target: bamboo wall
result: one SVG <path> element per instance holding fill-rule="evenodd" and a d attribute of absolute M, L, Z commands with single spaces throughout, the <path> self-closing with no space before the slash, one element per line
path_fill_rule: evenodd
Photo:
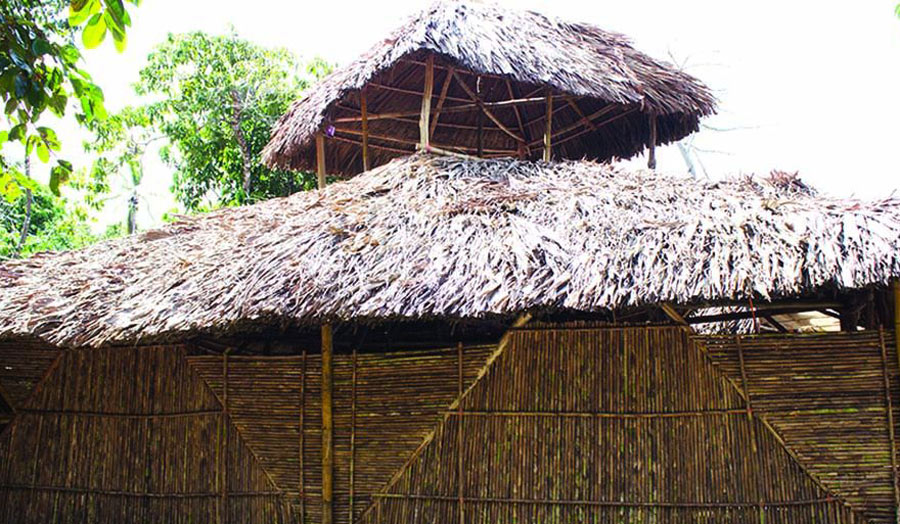
<path fill-rule="evenodd" d="M 900 398 L 900 378 L 891 335 L 875 331 L 811 336 L 699 337 L 675 327 L 547 327 L 512 330 L 498 346 L 457 347 L 440 350 L 335 355 L 335 522 L 531 522 L 767 522 L 885 522 L 893 519 L 896 497 L 896 422 L 887 407 Z M 0 392 L 17 411 L 13 423 L 0 434 L 0 520 L 7 522 L 319 522 L 321 518 L 320 361 L 317 353 L 278 357 L 187 354 L 187 347 L 123 348 L 63 353 L 34 345 L 0 344 Z"/>
<path fill-rule="evenodd" d="M 457 396 L 458 353 L 455 347 L 447 350 L 350 355 L 340 354 L 334 356 L 334 440 L 335 444 L 334 515 L 336 523 L 349 523 L 351 510 L 356 516 L 371 503 L 373 494 L 396 473 L 434 427 L 443 411 Z M 290 502 L 297 522 L 314 523 L 321 520 L 321 423 L 320 380 L 321 360 L 318 353 L 286 357 L 228 357 L 228 406 L 235 424 Z M 219 396 L 225 383 L 221 356 L 194 356 L 187 359 L 191 365 Z M 472 382 L 493 348 L 479 346 L 466 348 L 462 371 L 465 382 Z"/>
<path fill-rule="evenodd" d="M 759 419 L 751 414 L 739 391 L 720 375 L 685 330 L 674 328 L 519 330 L 511 335 L 509 345 L 485 375 L 465 396 L 458 411 L 450 411 L 431 441 L 384 491 L 362 520 L 368 523 L 448 522 L 539 522 L 543 523 L 592 522 L 673 522 L 836 523 L 855 522 L 855 515 L 846 505 L 831 498 L 794 460 Z"/>
<path fill-rule="evenodd" d="M 205 384 L 186 366 L 181 346 L 131 349 L 117 348 L 84 352 L 63 352 L 50 367 L 48 375 L 16 409 L 16 416 L 0 437 L 0 521 L 28 523 L 110 522 L 211 523 L 220 522 L 275 523 L 288 521 L 285 503 L 232 425 L 220 403 Z"/>
<path fill-rule="evenodd" d="M 814 335 L 770 335 L 754 337 L 707 337 L 705 344 L 716 367 L 734 383 L 749 393 L 754 413 L 766 421 L 792 451 L 800 464 L 834 494 L 860 510 L 870 522 L 896 522 L 895 508 L 898 502 L 896 467 L 897 444 L 895 436 L 900 429 L 896 416 L 891 412 L 892 427 L 888 426 L 887 405 L 896 406 L 900 396 L 900 385 L 893 333 L 873 331 L 852 333 L 837 333 Z M 741 360 L 745 371 L 741 375 Z"/>

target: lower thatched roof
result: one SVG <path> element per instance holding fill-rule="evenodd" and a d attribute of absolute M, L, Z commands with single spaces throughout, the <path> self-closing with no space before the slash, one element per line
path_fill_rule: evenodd
<path fill-rule="evenodd" d="M 588 162 L 541 163 L 512 160 L 473 160 L 419 155 L 399 160 L 326 189 L 239 208 L 225 209 L 132 237 L 106 242 L 83 250 L 36 257 L 0 266 L 0 335 L 34 335 L 61 345 L 96 345 L 171 336 L 198 330 L 222 331 L 251 323 L 425 317 L 474 317 L 540 308 L 609 309 L 666 301 L 688 303 L 805 294 L 823 287 L 856 288 L 900 276 L 900 198 L 871 202 L 817 197 L 802 186 L 749 178 L 710 183 Z"/>

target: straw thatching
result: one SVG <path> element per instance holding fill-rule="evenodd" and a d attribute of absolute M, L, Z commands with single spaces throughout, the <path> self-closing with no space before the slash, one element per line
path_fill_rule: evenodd
<path fill-rule="evenodd" d="M 220 332 L 251 324 L 316 322 L 328 319 L 458 318 L 516 314 L 521 311 L 560 308 L 591 311 L 670 301 L 679 304 L 802 295 L 824 288 L 858 288 L 900 275 L 900 198 L 873 202 L 819 197 L 764 180 L 745 178 L 718 184 L 587 162 L 540 163 L 512 160 L 476 160 L 416 155 L 320 190 L 187 219 L 144 234 L 103 243 L 78 251 L 40 256 L 0 266 L 0 325 L 5 335 L 34 335 L 60 345 L 90 345 L 152 339 L 197 331 Z"/>
<path fill-rule="evenodd" d="M 325 165 L 330 174 L 354 175 L 362 171 L 360 122 L 360 91 L 366 87 L 369 121 L 369 148 L 373 167 L 415 150 L 427 55 L 437 56 L 434 78 L 432 144 L 464 153 L 503 156 L 516 155 L 521 144 L 527 149 L 527 158 L 541 159 L 541 144 L 546 125 L 544 98 L 548 87 L 554 96 L 552 119 L 554 157 L 572 159 L 630 157 L 650 144 L 649 114 L 658 115 L 658 143 L 667 143 L 697 130 L 699 118 L 715 111 L 715 99 L 703 84 L 669 64 L 657 61 L 633 48 L 627 37 L 586 24 L 569 22 L 535 13 L 460 1 L 439 1 L 420 13 L 349 65 L 342 67 L 314 87 L 281 118 L 263 155 L 267 164 L 283 168 L 315 169 L 315 133 L 334 127 Z M 531 100 L 524 104 L 490 106 L 491 119 L 473 101 L 473 92 L 486 104 L 514 100 Z M 395 114 L 393 118 L 376 118 L 385 113 Z"/>

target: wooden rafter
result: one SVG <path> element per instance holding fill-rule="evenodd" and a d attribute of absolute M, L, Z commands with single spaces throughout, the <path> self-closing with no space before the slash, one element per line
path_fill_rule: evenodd
<path fill-rule="evenodd" d="M 470 87 L 457 75 L 455 70 L 451 72 L 458 83 L 470 98 L 480 107 L 481 111 L 501 129 L 507 134 L 518 142 L 525 143 L 525 139 L 511 130 L 498 118 L 494 114 Z M 493 107 L 500 107 L 496 103 Z"/>
<path fill-rule="evenodd" d="M 447 93 L 453 77 L 452 72 L 454 68 L 450 68 L 443 83 L 430 127 L 429 135 L 433 135 L 438 124 L 438 121 L 442 111 L 444 103 L 448 96 Z"/>

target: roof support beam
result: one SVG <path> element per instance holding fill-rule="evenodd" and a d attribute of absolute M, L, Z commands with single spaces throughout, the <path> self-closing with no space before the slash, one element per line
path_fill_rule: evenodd
<path fill-rule="evenodd" d="M 363 88 L 360 95 L 360 105 L 362 124 L 362 154 L 363 172 L 370 170 L 370 164 L 368 148 L 368 122 L 367 99 L 367 93 L 366 88 Z"/>
<path fill-rule="evenodd" d="M 552 129 L 553 107 L 553 101 L 549 87 L 546 92 L 545 132 L 543 139 L 543 144 L 544 148 L 543 153 L 543 160 L 548 163 L 552 157 Z"/>
<path fill-rule="evenodd" d="M 450 113 L 467 112 L 478 109 L 485 108 L 494 108 L 513 107 L 521 105 L 538 104 L 543 104 L 547 101 L 545 97 L 526 97 L 521 99 L 492 102 L 468 103 L 454 106 L 442 107 L 442 113 Z M 399 119 L 417 117 L 421 116 L 421 110 L 417 111 L 404 111 L 381 113 L 369 113 L 367 116 L 369 121 L 374 120 Z M 332 120 L 333 123 L 350 123 L 361 122 L 361 116 L 352 116 L 350 117 L 339 117 Z M 339 105 L 339 109 L 358 112 L 362 110 L 344 105 Z M 539 120 L 543 120 L 543 115 L 538 119 L 524 124 L 529 126 Z M 509 133 L 508 128 L 495 128 Z M 552 97 L 556 99 L 562 98 L 558 96 Z"/>
<path fill-rule="evenodd" d="M 520 159 L 524 159 L 528 157 L 529 153 L 529 149 L 526 143 L 530 142 L 530 138 L 524 123 L 519 106 L 514 105 L 513 110 L 516 118 L 519 131 L 521 135 L 525 140 L 525 144 L 520 143 L 519 145 L 517 154 Z M 511 101 L 518 98 L 510 80 L 505 78 L 506 90 Z"/>
<path fill-rule="evenodd" d="M 656 157 L 657 129 L 657 118 L 655 112 L 649 116 L 650 138 L 649 137 L 648 168 L 652 170 L 656 169 L 657 162 Z"/>
<path fill-rule="evenodd" d="M 459 84 L 470 98 L 474 101 L 485 115 L 507 134 L 518 142 L 524 143 L 525 139 L 521 137 L 511 130 L 501 121 L 494 114 L 478 96 L 466 83 L 462 81 L 457 74 L 455 69 L 451 73 Z"/>
<path fill-rule="evenodd" d="M 420 136 L 419 147 L 424 150 L 428 150 L 430 139 L 430 126 L 431 100 L 433 91 L 434 69 L 434 54 L 429 54 L 426 60 L 424 86 L 424 90 L 422 100 L 420 122 Z"/>
<path fill-rule="evenodd" d="M 326 170 L 325 165 L 325 151 L 324 136 L 322 132 L 316 133 L 316 149 L 317 171 L 317 184 L 319 189 L 325 188 L 325 174 Z"/>
<path fill-rule="evenodd" d="M 438 120 L 440 116 L 444 103 L 447 97 L 448 90 L 453 77 L 452 72 L 454 68 L 449 68 L 445 79 L 442 86 L 434 116 L 430 126 L 429 133 L 433 135 L 438 124 Z"/>

